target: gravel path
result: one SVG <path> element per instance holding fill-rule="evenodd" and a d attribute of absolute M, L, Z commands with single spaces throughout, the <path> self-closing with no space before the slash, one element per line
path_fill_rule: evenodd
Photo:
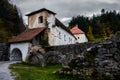
<path fill-rule="evenodd" d="M 2 61 L 4 62 L 0 62 L 0 80 L 14 80 L 10 73 L 10 70 L 8 68 L 10 63 L 11 64 L 16 62 L 6 61 Z"/>

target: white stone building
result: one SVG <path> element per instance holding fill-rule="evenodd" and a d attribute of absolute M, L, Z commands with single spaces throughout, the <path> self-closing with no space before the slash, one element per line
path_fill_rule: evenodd
<path fill-rule="evenodd" d="M 78 28 L 78 25 L 75 26 L 70 30 L 72 33 L 76 38 L 78 43 L 81 43 L 88 42 L 88 40 L 85 34 L 82 30 Z"/>
<path fill-rule="evenodd" d="M 43 46 L 47 45 L 52 46 L 63 45 L 72 44 L 76 43 L 76 39 L 72 33 L 64 26 L 65 25 L 61 23 L 55 16 L 56 13 L 53 12 L 47 9 L 43 8 L 37 11 L 35 11 L 29 14 L 27 14 L 28 18 L 28 29 L 27 29 L 19 35 L 15 37 L 16 38 L 10 40 L 10 60 L 20 60 L 25 61 L 26 57 L 29 52 L 29 48 L 32 43 L 33 46 L 38 45 L 43 45 Z"/>

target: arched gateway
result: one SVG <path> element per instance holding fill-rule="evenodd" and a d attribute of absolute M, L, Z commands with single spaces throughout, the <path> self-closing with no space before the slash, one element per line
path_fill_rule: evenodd
<path fill-rule="evenodd" d="M 17 48 L 15 48 L 14 50 L 13 48 L 11 55 L 10 56 L 10 60 L 13 61 L 22 61 L 22 55 L 21 51 Z"/>

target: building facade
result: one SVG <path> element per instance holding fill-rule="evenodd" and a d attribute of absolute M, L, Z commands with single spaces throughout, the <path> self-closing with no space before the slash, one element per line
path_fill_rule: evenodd
<path fill-rule="evenodd" d="M 28 18 L 28 29 L 27 29 L 19 35 L 15 37 L 16 38 L 10 40 L 10 60 L 20 60 L 25 61 L 25 59 L 27 55 L 28 53 L 29 55 L 29 48 L 32 46 L 30 45 L 35 46 L 40 45 L 44 46 L 47 45 L 52 46 L 65 45 L 70 44 L 74 44 L 76 43 L 76 39 L 72 33 L 66 28 L 64 24 L 63 24 L 54 16 L 57 14 L 47 9 L 43 8 L 37 11 L 35 11 L 29 14 L 27 14 Z"/>
<path fill-rule="evenodd" d="M 88 42 L 88 40 L 85 34 L 85 32 L 83 32 L 80 28 L 79 30 L 78 25 L 74 26 L 70 31 L 72 32 L 72 35 L 73 33 L 77 40 L 77 43 L 81 43 Z"/>

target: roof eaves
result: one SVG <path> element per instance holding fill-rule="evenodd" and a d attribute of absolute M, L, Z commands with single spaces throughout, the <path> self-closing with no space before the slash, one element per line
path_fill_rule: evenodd
<path fill-rule="evenodd" d="M 49 11 L 47 12 L 51 13 L 55 15 L 56 13 L 45 8 L 42 8 L 42 9 L 34 11 L 28 14 L 25 15 L 28 16 L 33 15 L 42 11 Z"/>
<path fill-rule="evenodd" d="M 28 31 L 26 30 L 19 35 L 15 38 L 10 40 L 9 43 L 13 43 L 24 42 L 32 40 L 33 38 L 41 32 L 47 28 L 45 27 L 43 28 L 41 29 L 43 30 L 41 30 L 36 34 L 32 37 L 25 39 L 21 40 L 17 39 L 19 40 L 13 40 L 15 39 L 21 35 L 22 35 L 26 32 Z M 31 30 L 32 30 L 32 29 L 31 28 Z"/>
<path fill-rule="evenodd" d="M 9 42 L 9 44 L 18 43 L 29 42 L 32 40 L 25 40 L 23 41 L 19 41 Z"/>

